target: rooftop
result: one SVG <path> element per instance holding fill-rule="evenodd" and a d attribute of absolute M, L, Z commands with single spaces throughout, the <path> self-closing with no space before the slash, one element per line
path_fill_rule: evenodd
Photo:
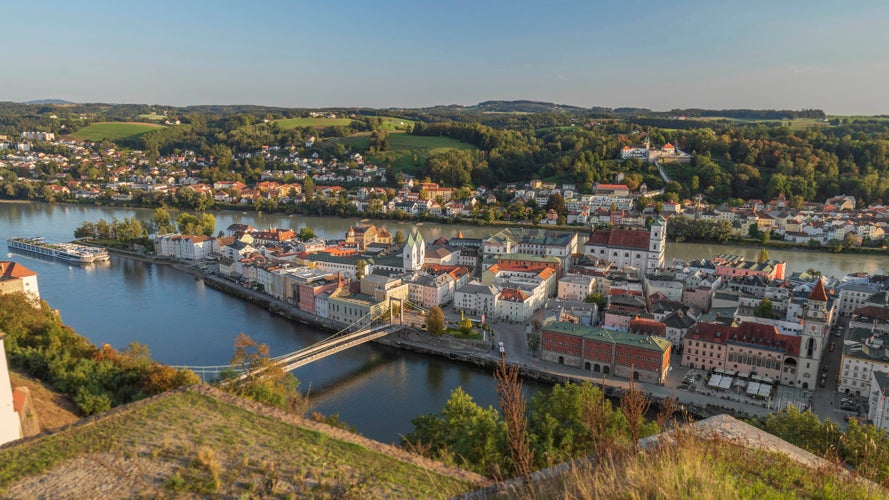
<path fill-rule="evenodd" d="M 634 347 L 653 351 L 664 352 L 670 348 L 671 344 L 668 340 L 658 337 L 642 336 L 625 332 L 621 332 L 583 325 L 563 322 L 554 322 L 545 326 L 543 329 L 550 332 L 578 336 L 586 339 L 615 344 L 623 346 Z"/>

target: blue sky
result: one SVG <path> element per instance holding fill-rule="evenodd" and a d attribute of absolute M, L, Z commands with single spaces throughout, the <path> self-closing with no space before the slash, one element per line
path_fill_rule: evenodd
<path fill-rule="evenodd" d="M 562 1 L 545 2 L 505 1 L 415 1 L 237 2 L 230 1 L 50 2 L 17 2 L 4 7 L 0 25 L 0 41 L 5 49 L 0 78 L 0 100 L 22 101 L 46 97 L 82 102 L 120 102 L 181 105 L 242 103 L 295 107 L 353 106 L 410 107 L 443 104 L 470 104 L 493 99 L 531 99 L 583 106 L 635 106 L 663 110 L 681 107 L 726 108 L 820 108 L 835 114 L 889 114 L 885 85 L 889 80 L 889 2 L 796 0 L 724 2 Z"/>

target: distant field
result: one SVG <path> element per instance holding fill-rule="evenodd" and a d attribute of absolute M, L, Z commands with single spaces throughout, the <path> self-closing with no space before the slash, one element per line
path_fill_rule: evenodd
<path fill-rule="evenodd" d="M 152 123 L 130 122 L 97 122 L 77 130 L 72 136 L 81 140 L 98 141 L 105 139 L 109 140 L 130 139 L 135 139 L 152 130 L 153 130 L 164 126 Z"/>
<path fill-rule="evenodd" d="M 446 152 L 450 150 L 468 150 L 473 151 L 478 148 L 467 143 L 446 137 L 424 136 L 415 136 L 403 133 L 393 133 L 388 137 L 392 150 L 372 159 L 380 164 L 391 163 L 395 172 L 405 172 L 409 174 L 418 174 L 425 166 L 426 158 L 434 154 Z"/>
<path fill-rule="evenodd" d="M 139 119 L 151 121 L 162 121 L 166 119 L 167 118 L 163 115 L 157 114 L 143 114 L 138 116 Z"/>
<path fill-rule="evenodd" d="M 380 117 L 383 121 L 384 126 L 390 131 L 395 130 L 403 130 L 410 126 L 414 125 L 414 121 L 402 118 L 386 116 L 382 116 Z"/>
<path fill-rule="evenodd" d="M 814 126 L 829 126 L 829 123 L 824 122 L 820 119 L 814 118 L 801 118 L 790 120 L 766 119 L 748 119 L 719 116 L 691 118 L 691 119 L 703 121 L 714 121 L 723 120 L 747 124 L 760 123 L 780 123 L 784 125 L 789 124 L 790 128 L 794 130 L 799 130 Z"/>
<path fill-rule="evenodd" d="M 369 158 L 375 163 L 382 165 L 392 164 L 394 171 L 414 174 L 420 171 L 425 165 L 426 158 L 431 155 L 452 150 L 474 150 L 478 149 L 468 143 L 445 137 L 414 136 L 401 132 L 394 132 L 389 135 L 390 150 Z M 361 133 L 346 137 L 327 140 L 323 143 L 323 147 L 330 148 L 339 142 L 350 149 L 359 150 L 365 150 L 370 145 L 370 133 Z"/>
<path fill-rule="evenodd" d="M 352 119 L 348 118 L 337 118 L 333 119 L 323 118 L 316 118 L 307 117 L 303 118 L 296 118 L 277 120 L 278 125 L 282 129 L 290 129 L 298 127 L 304 127 L 309 126 L 316 127 L 347 126 L 352 123 Z"/>

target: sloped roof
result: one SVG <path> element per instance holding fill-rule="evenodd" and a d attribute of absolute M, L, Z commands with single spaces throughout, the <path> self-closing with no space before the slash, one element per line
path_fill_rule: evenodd
<path fill-rule="evenodd" d="M 801 338 L 797 336 L 786 335 L 779 333 L 773 325 L 769 325 L 749 322 L 736 326 L 725 325 L 713 323 L 699 323 L 689 329 L 686 335 L 685 339 L 698 340 L 719 343 L 736 343 L 754 345 L 759 348 L 771 349 L 779 351 L 792 356 L 799 356 L 801 347 Z"/>
<path fill-rule="evenodd" d="M 36 272 L 32 271 L 24 266 L 15 262 L 7 261 L 0 261 L 0 279 L 19 279 L 32 276 L 37 276 Z"/>
<path fill-rule="evenodd" d="M 813 300 L 817 301 L 826 302 L 828 301 L 828 297 L 822 281 L 821 279 L 818 279 L 812 291 L 809 296 L 809 300 Z"/>
<path fill-rule="evenodd" d="M 611 229 L 609 230 L 598 230 L 593 233 L 587 243 L 589 245 L 603 245 L 611 247 L 636 249 L 648 251 L 650 232 L 643 230 L 619 229 Z"/>

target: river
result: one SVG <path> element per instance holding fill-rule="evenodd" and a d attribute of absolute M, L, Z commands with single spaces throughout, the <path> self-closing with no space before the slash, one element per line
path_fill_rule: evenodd
<path fill-rule="evenodd" d="M 324 338 L 326 334 L 308 326 L 292 323 L 256 306 L 212 289 L 173 268 L 114 257 L 110 263 L 84 267 L 7 252 L 6 238 L 12 236 L 43 236 L 52 241 L 68 241 L 82 221 L 130 217 L 148 219 L 151 210 L 34 203 L 0 203 L 0 232 L 4 254 L 38 273 L 41 296 L 60 312 L 64 321 L 95 343 L 121 348 L 134 341 L 147 345 L 156 360 L 172 365 L 225 365 L 231 357 L 234 337 L 241 331 L 270 346 L 273 355 L 294 351 Z M 488 371 L 367 343 L 296 370 L 294 374 L 312 394 L 313 410 L 336 415 L 366 436 L 385 442 L 397 442 L 401 435 L 411 430 L 410 420 L 417 415 L 440 411 L 453 388 L 460 386 L 482 406 L 497 405 L 493 379 Z M 789 273 L 813 267 L 834 275 L 861 270 L 872 272 L 889 269 L 888 257 L 770 250 L 770 257 L 787 260 Z M 216 214 L 218 231 L 233 223 L 244 223 L 259 227 L 311 227 L 323 238 L 340 238 L 357 219 L 328 218 L 233 212 L 220 212 Z M 455 235 L 461 229 L 466 237 L 481 237 L 497 228 L 426 223 L 418 224 L 379 222 L 391 231 L 418 229 L 427 241 Z M 707 257 L 721 253 L 733 253 L 753 258 L 758 250 L 721 245 L 669 244 L 666 259 Z M 524 383 L 528 394 L 547 388 L 546 384 Z"/>

